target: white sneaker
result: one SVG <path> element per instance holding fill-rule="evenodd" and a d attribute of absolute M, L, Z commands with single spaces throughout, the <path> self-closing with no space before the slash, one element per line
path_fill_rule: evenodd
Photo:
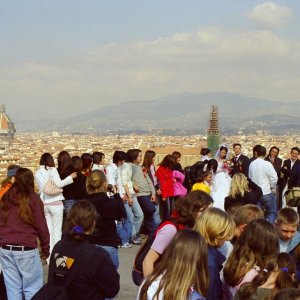
<path fill-rule="evenodd" d="M 131 248 L 132 246 L 132 244 L 128 242 L 124 243 L 124 244 L 119 247 L 121 248 Z"/>

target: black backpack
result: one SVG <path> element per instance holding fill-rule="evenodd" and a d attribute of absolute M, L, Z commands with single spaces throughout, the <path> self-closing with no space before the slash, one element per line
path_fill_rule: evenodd
<path fill-rule="evenodd" d="M 79 268 L 76 261 L 70 270 L 62 270 L 51 266 L 49 267 L 48 282 L 33 296 L 32 300 L 70 300 L 68 293 L 68 288 L 72 282 Z M 80 261 L 80 259 L 78 256 L 77 260 Z"/>
<path fill-rule="evenodd" d="M 207 165 L 208 161 L 209 160 L 204 160 L 206 161 L 199 161 L 194 164 L 191 166 L 189 166 L 184 169 L 184 173 L 185 177 L 184 186 L 190 191 L 193 185 L 193 184 L 197 183 L 203 172 L 204 166 Z"/>
<path fill-rule="evenodd" d="M 141 246 L 135 257 L 134 263 L 132 271 L 132 278 L 134 283 L 138 286 L 140 286 L 144 278 L 143 273 L 143 262 L 153 243 L 159 230 L 166 225 L 171 224 L 175 226 L 178 231 L 178 224 L 176 220 L 172 218 L 169 219 L 161 223 L 155 231 L 149 235 Z"/>

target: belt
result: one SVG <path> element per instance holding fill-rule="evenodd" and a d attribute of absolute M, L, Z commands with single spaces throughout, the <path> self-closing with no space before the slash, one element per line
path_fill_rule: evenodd
<path fill-rule="evenodd" d="M 7 245 L 4 245 L 0 247 L 6 250 L 15 251 L 28 251 L 36 249 L 36 248 L 29 247 L 25 246 Z"/>

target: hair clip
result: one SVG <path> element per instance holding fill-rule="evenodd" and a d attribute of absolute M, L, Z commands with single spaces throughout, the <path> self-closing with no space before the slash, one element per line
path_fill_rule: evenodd
<path fill-rule="evenodd" d="M 263 272 L 268 273 L 268 270 L 267 269 L 263 269 Z"/>
<path fill-rule="evenodd" d="M 84 230 L 82 226 L 76 226 L 74 227 L 73 227 L 71 231 L 78 234 L 84 233 Z"/>
<path fill-rule="evenodd" d="M 283 271 L 288 272 L 288 268 L 284 267 L 280 269 Z"/>

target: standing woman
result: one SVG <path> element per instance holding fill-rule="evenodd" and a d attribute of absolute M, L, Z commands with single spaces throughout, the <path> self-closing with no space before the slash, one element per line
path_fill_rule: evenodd
<path fill-rule="evenodd" d="M 104 164 L 103 166 L 105 156 L 104 153 L 100 152 L 96 152 L 98 151 L 94 152 L 93 152 L 92 156 L 93 162 L 92 167 L 92 171 L 95 170 L 100 170 L 104 172 Z"/>
<path fill-rule="evenodd" d="M 39 188 L 40 196 L 44 203 L 44 207 L 45 215 L 48 227 L 50 234 L 50 254 L 55 244 L 61 239 L 62 228 L 63 214 L 63 200 L 65 199 L 62 192 L 56 195 L 48 195 L 43 192 L 45 185 L 49 179 L 52 179 L 56 186 L 60 188 L 72 183 L 74 178 L 78 175 L 75 172 L 68 176 L 62 181 L 55 166 L 53 156 L 49 153 L 43 153 L 40 159 L 40 166 L 35 175 L 36 180 Z"/>
<path fill-rule="evenodd" d="M 208 286 L 207 253 L 207 247 L 204 240 L 198 232 L 190 230 L 182 230 L 176 234 L 176 235 L 167 248 L 160 261 L 156 264 L 154 271 L 147 277 L 141 286 L 137 300 L 160 299 L 184 300 L 193 299 L 203 299 L 206 294 Z"/>
<path fill-rule="evenodd" d="M 173 172 L 172 172 L 175 165 L 175 162 L 171 154 L 165 156 L 161 163 L 160 163 L 156 173 L 158 178 L 161 189 L 162 195 L 162 200 L 160 209 L 161 211 L 162 216 L 162 220 L 163 220 L 167 219 L 170 215 L 174 205 L 172 199 L 174 196 L 174 187 Z"/>
<path fill-rule="evenodd" d="M 82 174 L 86 177 L 90 174 L 92 168 L 93 160 L 92 155 L 89 153 L 84 153 L 81 155 L 82 165 L 82 171 L 81 169 Z"/>
<path fill-rule="evenodd" d="M 156 177 L 155 159 L 156 154 L 155 151 L 151 150 L 147 150 L 144 155 L 144 159 L 142 164 L 143 170 L 143 172 L 148 174 L 151 180 L 156 191 L 157 201 L 157 203 L 155 203 L 156 211 L 154 215 L 154 220 L 157 226 L 161 223 L 159 207 L 159 205 L 161 202 L 161 191 L 158 182 L 157 175 Z"/>
<path fill-rule="evenodd" d="M 37 246 L 37 240 L 39 238 L 42 252 L 41 257 L 45 260 L 49 255 L 49 233 L 44 214 L 42 201 L 34 191 L 34 177 L 32 172 L 28 169 L 24 168 L 20 168 L 15 175 L 15 181 L 10 189 L 3 197 L 0 203 L 0 260 L 7 292 L 8 299 L 19 300 L 25 299 L 30 300 L 33 296 L 43 285 L 43 271 Z"/>

